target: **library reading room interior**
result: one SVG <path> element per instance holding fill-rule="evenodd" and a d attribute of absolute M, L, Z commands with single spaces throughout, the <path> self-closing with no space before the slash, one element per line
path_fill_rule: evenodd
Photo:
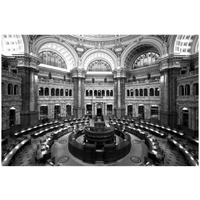
<path fill-rule="evenodd" d="M 1 140 L 2 166 L 199 166 L 198 104 L 198 83 L 199 35 L 98 35 L 1 35 L 1 58 L 2 68 L 1 73 L 2 115 L 1 119 L 2 135 Z"/>

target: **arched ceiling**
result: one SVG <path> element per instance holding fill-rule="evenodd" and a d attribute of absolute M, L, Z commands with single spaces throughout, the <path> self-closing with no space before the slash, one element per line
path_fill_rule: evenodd
<path fill-rule="evenodd" d="M 42 46 L 41 47 L 39 51 L 39 53 L 43 51 L 53 51 L 55 52 L 63 58 L 66 63 L 67 69 L 68 71 L 74 68 L 75 66 L 75 62 L 74 58 L 68 49 L 61 45 L 57 43 L 47 43 Z"/>
<path fill-rule="evenodd" d="M 24 44 L 23 39 L 21 35 L 1 35 L 1 39 L 2 53 L 5 55 L 19 54 L 23 54 L 24 52 Z"/>
<path fill-rule="evenodd" d="M 191 35 L 177 35 L 174 45 L 174 54 L 181 55 L 190 55 L 191 53 L 191 49 L 193 41 L 193 36 Z"/>
<path fill-rule="evenodd" d="M 133 64 L 134 62 L 138 57 L 144 53 L 153 52 L 159 55 L 159 53 L 158 49 L 157 49 L 153 46 L 149 44 L 143 44 L 141 45 L 140 45 L 132 49 L 127 56 L 124 63 L 125 63 L 125 68 L 129 69 L 129 70 L 133 69 Z"/>

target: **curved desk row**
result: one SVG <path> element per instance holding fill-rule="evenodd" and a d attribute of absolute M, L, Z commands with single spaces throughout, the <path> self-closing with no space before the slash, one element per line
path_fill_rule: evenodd
<path fill-rule="evenodd" d="M 125 129 L 125 131 L 134 135 L 142 140 L 144 140 L 146 145 L 147 145 L 148 149 L 148 158 L 152 159 L 155 164 L 160 163 L 164 161 L 164 157 L 163 152 L 162 152 L 156 139 L 148 134 L 148 133 L 141 130 L 137 128 L 129 126 L 126 126 Z"/>
<path fill-rule="evenodd" d="M 61 126 L 63 125 L 55 125 L 57 126 L 52 126 L 48 128 L 45 129 L 33 134 L 32 137 L 35 138 L 40 137 L 47 133 L 47 132 L 52 131 L 57 129 Z"/>
<path fill-rule="evenodd" d="M 18 150 L 22 148 L 22 147 L 30 142 L 30 138 L 26 137 L 24 140 L 20 141 L 16 144 L 17 145 L 11 148 L 13 149 L 9 149 L 9 150 L 6 155 L 5 153 L 2 161 L 2 166 L 8 166 L 11 160 Z"/>
<path fill-rule="evenodd" d="M 58 122 L 59 121 L 54 121 L 56 122 L 53 122 L 42 124 L 32 127 L 31 127 L 27 129 L 19 131 L 21 132 L 14 133 L 15 138 L 16 137 L 20 137 L 26 134 L 29 134 L 30 132 L 38 130 L 38 129 L 47 127 L 51 125 L 57 124 Z"/>
<path fill-rule="evenodd" d="M 195 160 L 193 156 L 188 150 L 187 148 L 186 148 L 181 144 L 173 138 L 168 138 L 169 143 L 170 142 L 177 147 L 177 149 L 181 151 L 188 161 L 190 165 L 194 166 L 198 166 L 198 160 Z"/>
<path fill-rule="evenodd" d="M 166 127 L 162 125 L 163 126 L 156 124 L 151 123 L 143 121 L 140 123 L 145 124 L 148 126 L 149 126 L 163 130 L 169 133 L 173 134 L 177 136 L 183 137 L 184 135 L 184 133 L 178 130 L 169 128 L 170 127 Z"/>

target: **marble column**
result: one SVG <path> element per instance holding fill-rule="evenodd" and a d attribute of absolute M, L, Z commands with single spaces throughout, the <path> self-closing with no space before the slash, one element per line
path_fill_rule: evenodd
<path fill-rule="evenodd" d="M 76 68 L 71 71 L 73 80 L 74 82 L 74 115 L 76 118 L 80 118 L 80 117 L 84 116 L 85 111 L 84 100 L 84 91 L 85 85 L 84 87 L 85 75 L 85 70 L 80 68 Z"/>
<path fill-rule="evenodd" d="M 181 64 L 179 59 L 171 58 L 167 58 L 161 62 L 160 69 L 161 77 L 160 81 L 161 85 L 161 100 L 160 115 L 161 123 L 165 125 L 169 126 L 173 128 L 177 128 L 177 110 L 176 106 L 177 92 L 177 77 L 180 73 L 180 70 Z"/>
<path fill-rule="evenodd" d="M 37 124 L 39 119 L 38 108 L 38 66 L 40 62 L 40 59 L 36 56 L 32 56 L 28 54 L 21 56 L 15 56 L 18 61 L 17 68 L 18 66 L 18 72 L 22 79 L 21 90 L 22 103 L 21 118 L 21 125 L 25 127 L 31 126 Z"/>
<path fill-rule="evenodd" d="M 114 113 L 117 118 L 120 118 L 125 116 L 125 78 L 126 78 L 125 74 L 125 70 L 123 69 L 116 69 L 114 72 L 114 111 L 115 111 Z"/>

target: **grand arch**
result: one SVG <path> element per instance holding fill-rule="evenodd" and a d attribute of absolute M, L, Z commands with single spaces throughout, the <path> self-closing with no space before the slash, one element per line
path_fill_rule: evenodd
<path fill-rule="evenodd" d="M 125 62 L 126 58 L 131 51 L 135 48 L 141 45 L 151 45 L 157 49 L 160 55 L 160 57 L 164 56 L 168 53 L 167 52 L 166 50 L 162 50 L 164 49 L 163 46 L 164 46 L 162 41 L 158 38 L 152 37 L 154 36 L 150 37 L 152 36 L 146 36 L 148 37 L 144 37 L 141 41 L 130 44 L 123 52 L 121 56 L 121 65 L 124 69 L 125 65 Z"/>
<path fill-rule="evenodd" d="M 102 49 L 94 49 L 92 50 L 91 50 L 85 53 L 82 57 L 81 68 L 84 68 L 86 71 L 88 66 L 92 61 L 99 59 L 101 59 L 107 61 L 110 65 L 113 71 L 117 66 L 117 58 L 111 51 Z"/>
<path fill-rule="evenodd" d="M 42 50 L 40 49 L 47 50 L 51 50 L 58 53 L 63 57 L 65 61 L 67 66 L 67 70 L 69 71 L 72 69 L 77 67 L 78 65 L 78 56 L 75 50 L 69 45 L 64 42 L 60 41 L 59 38 L 49 36 L 45 36 L 37 39 L 36 40 L 33 45 L 34 45 L 34 51 L 38 56 L 38 53 Z"/>

